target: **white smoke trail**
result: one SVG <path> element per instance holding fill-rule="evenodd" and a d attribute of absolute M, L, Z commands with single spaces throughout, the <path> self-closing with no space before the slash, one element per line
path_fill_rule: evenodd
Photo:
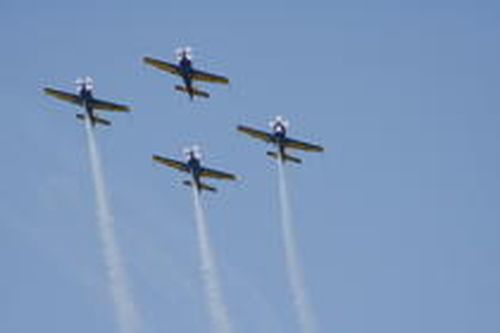
<path fill-rule="evenodd" d="M 314 314 L 308 300 L 303 274 L 302 270 L 299 263 L 299 258 L 293 229 L 291 211 L 289 202 L 286 178 L 284 167 L 284 162 L 278 157 L 278 163 L 279 193 L 281 208 L 281 222 L 285 251 L 288 277 L 291 285 L 294 302 L 298 316 L 299 322 L 303 333 L 316 333 L 318 330 Z"/>
<path fill-rule="evenodd" d="M 105 261 L 111 294 L 115 306 L 118 324 L 121 333 L 136 333 L 140 331 L 140 321 L 138 313 L 129 291 L 126 275 L 116 237 L 114 227 L 114 218 L 108 203 L 105 184 L 104 177 L 96 142 L 90 120 L 86 117 L 85 123 L 91 167 L 92 171 L 96 196 L 98 226 L 103 248 L 103 252 Z"/>
<path fill-rule="evenodd" d="M 227 310 L 223 300 L 216 267 L 213 251 L 211 247 L 207 225 L 205 218 L 203 209 L 198 191 L 194 185 L 193 187 L 193 193 L 197 230 L 199 241 L 199 247 L 201 259 L 201 270 L 209 309 L 213 325 L 215 332 L 222 333 L 228 333 L 232 332 L 231 324 Z"/>

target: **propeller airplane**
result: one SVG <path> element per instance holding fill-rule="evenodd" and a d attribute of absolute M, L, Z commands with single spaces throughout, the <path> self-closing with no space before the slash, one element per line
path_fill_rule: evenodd
<path fill-rule="evenodd" d="M 272 132 L 267 132 L 241 125 L 237 127 L 237 130 L 247 135 L 277 146 L 278 151 L 268 151 L 267 155 L 273 158 L 278 159 L 283 162 L 288 161 L 301 164 L 302 160 L 296 157 L 289 155 L 286 151 L 287 148 L 301 150 L 311 152 L 323 152 L 324 148 L 318 145 L 307 143 L 287 137 L 287 131 L 289 127 L 289 122 L 278 115 L 275 120 L 269 123 L 270 127 L 272 128 Z"/>
<path fill-rule="evenodd" d="M 44 88 L 45 94 L 56 98 L 79 106 L 84 108 L 85 113 L 79 113 L 75 116 L 81 120 L 85 120 L 87 116 L 90 120 L 93 127 L 97 124 L 109 126 L 111 122 L 98 116 L 95 111 L 98 110 L 102 111 L 125 112 L 129 112 L 130 110 L 128 106 L 114 103 L 94 98 L 93 95 L 93 81 L 89 76 L 84 78 L 80 78 L 76 80 L 77 90 L 77 94 L 70 93 L 52 88 Z"/>
<path fill-rule="evenodd" d="M 236 180 L 237 178 L 235 175 L 228 173 L 204 167 L 201 164 L 201 160 L 202 156 L 198 147 L 194 146 L 195 147 L 183 150 L 186 157 L 186 162 L 183 162 L 153 154 L 153 160 L 159 163 L 182 172 L 191 174 L 193 180 L 186 180 L 182 183 L 187 186 L 194 187 L 200 192 L 204 190 L 212 192 L 217 192 L 216 188 L 201 181 L 201 178 L 211 178 L 225 180 Z"/>
<path fill-rule="evenodd" d="M 229 79 L 223 76 L 213 74 L 199 70 L 193 68 L 192 57 L 192 51 L 190 47 L 177 49 L 176 53 L 178 61 L 178 64 L 174 64 L 161 60 L 150 57 L 144 57 L 143 62 L 165 72 L 181 77 L 183 81 L 184 85 L 176 85 L 175 88 L 178 91 L 183 92 L 188 94 L 191 100 L 196 96 L 206 98 L 210 97 L 209 93 L 201 90 L 193 85 L 193 81 L 200 81 L 212 83 L 229 84 Z"/>

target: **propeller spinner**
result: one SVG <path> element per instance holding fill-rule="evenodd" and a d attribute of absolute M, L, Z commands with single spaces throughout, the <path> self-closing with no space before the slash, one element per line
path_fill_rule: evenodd
<path fill-rule="evenodd" d="M 85 77 L 76 79 L 75 84 L 77 85 L 77 89 L 79 92 L 84 89 L 88 91 L 93 90 L 94 87 L 92 78 L 88 76 Z"/>
<path fill-rule="evenodd" d="M 183 59 L 183 58 L 187 58 L 187 59 L 192 61 L 193 58 L 192 53 L 192 48 L 188 46 L 186 47 L 177 48 L 175 54 L 176 52 L 176 56 L 179 61 Z"/>
<path fill-rule="evenodd" d="M 200 147 L 196 145 L 194 145 L 191 147 L 182 149 L 185 156 L 188 160 L 193 157 L 199 160 L 201 160 L 202 156 Z"/>
<path fill-rule="evenodd" d="M 281 116 L 277 116 L 275 119 L 275 120 L 269 122 L 269 126 L 273 129 L 277 131 L 286 131 L 289 127 L 289 121 L 285 119 L 285 118 Z"/>

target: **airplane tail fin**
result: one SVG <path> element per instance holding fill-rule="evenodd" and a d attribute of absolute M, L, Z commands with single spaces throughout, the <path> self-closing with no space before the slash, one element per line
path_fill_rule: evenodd
<path fill-rule="evenodd" d="M 284 152 L 283 159 L 286 163 L 287 161 L 292 162 L 299 164 L 303 163 L 302 162 L 302 160 L 298 158 L 285 153 Z M 278 157 L 278 153 L 277 152 L 269 151 L 268 150 L 267 155 L 275 159 L 279 158 Z"/>
<path fill-rule="evenodd" d="M 95 116 L 93 118 L 92 125 L 95 126 L 95 124 L 103 125 L 105 126 L 109 126 L 111 125 L 111 121 Z M 86 115 L 84 114 L 77 114 L 76 117 L 80 120 L 84 121 L 86 119 Z"/>
<path fill-rule="evenodd" d="M 209 98 L 210 97 L 209 93 L 198 89 L 199 88 L 193 87 L 191 89 L 191 94 L 194 96 Z M 190 94 L 190 92 L 185 86 L 177 85 L 176 84 L 175 89 L 177 91 L 185 93 Z"/>
<path fill-rule="evenodd" d="M 214 187 L 200 182 L 200 184 L 198 190 L 199 191 L 204 191 L 202 190 L 213 192 L 213 193 L 217 192 L 217 189 Z M 193 186 L 193 182 L 188 180 L 184 180 L 186 181 L 183 181 L 183 184 L 187 186 L 192 187 Z"/>

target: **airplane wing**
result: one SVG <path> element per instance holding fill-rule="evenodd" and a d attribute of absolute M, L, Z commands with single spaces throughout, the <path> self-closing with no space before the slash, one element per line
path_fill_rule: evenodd
<path fill-rule="evenodd" d="M 163 157 L 157 155 L 153 155 L 153 160 L 160 163 L 172 168 L 179 170 L 179 171 L 188 173 L 191 171 L 190 170 L 186 163 Z"/>
<path fill-rule="evenodd" d="M 239 131 L 255 138 L 262 140 L 266 142 L 272 142 L 272 135 L 269 133 L 251 128 L 249 127 L 241 125 L 237 127 L 238 131 Z"/>
<path fill-rule="evenodd" d="M 225 77 L 205 72 L 198 70 L 193 70 L 192 75 L 192 79 L 194 80 L 208 82 L 214 83 L 229 84 L 229 79 Z"/>
<path fill-rule="evenodd" d="M 144 63 L 148 64 L 156 68 L 169 73 L 176 75 L 180 75 L 180 70 L 178 66 L 164 61 L 159 60 L 149 57 L 144 57 L 143 59 Z"/>
<path fill-rule="evenodd" d="M 318 145 L 316 145 L 296 140 L 295 139 L 285 138 L 284 143 L 283 141 L 284 146 L 288 148 L 297 149 L 310 152 L 323 152 L 324 148 Z"/>
<path fill-rule="evenodd" d="M 60 100 L 66 101 L 74 104 L 81 105 L 81 101 L 79 96 L 75 94 L 73 94 L 58 90 L 50 88 L 44 88 L 44 91 L 47 95 L 52 96 Z"/>
<path fill-rule="evenodd" d="M 202 168 L 200 173 L 200 177 L 215 178 L 215 179 L 228 180 L 236 180 L 237 178 L 235 175 L 228 173 L 207 168 Z"/>
<path fill-rule="evenodd" d="M 95 109 L 100 110 L 106 111 L 125 112 L 129 112 L 130 110 L 129 106 L 114 103 L 101 100 L 97 99 L 93 99 L 92 101 L 92 105 Z"/>

